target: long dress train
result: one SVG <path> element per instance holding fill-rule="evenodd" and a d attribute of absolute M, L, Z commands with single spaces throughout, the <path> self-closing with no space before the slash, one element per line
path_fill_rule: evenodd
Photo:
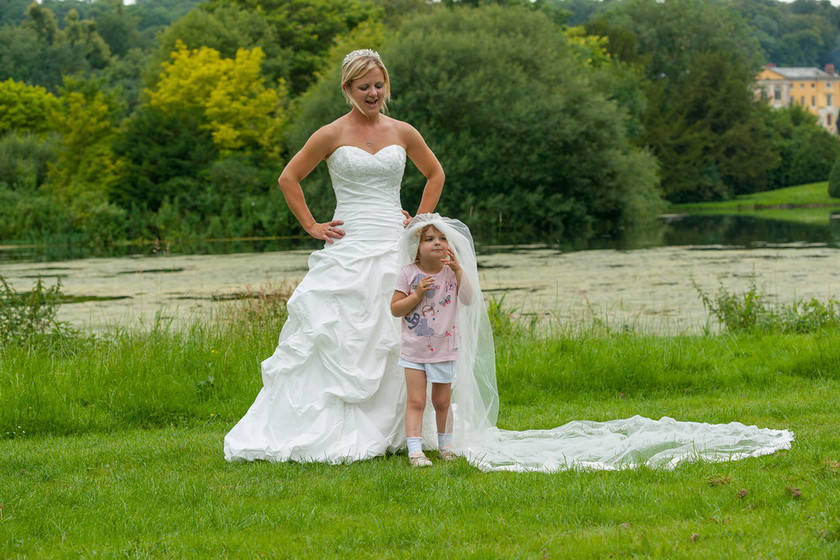
<path fill-rule="evenodd" d="M 552 430 L 509 431 L 496 428 L 498 406 L 492 333 L 479 284 L 474 248 L 468 229 L 462 223 L 432 214 L 417 216 L 404 231 L 399 192 L 407 154 L 400 146 L 391 145 L 373 154 L 352 146 L 339 147 L 327 160 L 337 202 L 334 218 L 344 220 L 345 237 L 311 255 L 308 272 L 288 302 L 288 316 L 274 354 L 262 363 L 263 387 L 247 413 L 225 437 L 224 448 L 226 460 L 317 461 L 335 463 L 366 459 L 399 449 L 404 443 L 403 419 L 405 394 L 403 372 L 397 365 L 399 353 L 399 321 L 390 314 L 389 305 L 398 268 L 414 259 L 417 229 L 431 223 L 446 235 L 464 270 L 463 280 L 472 286 L 470 301 L 459 304 L 460 347 L 452 398 L 452 420 L 455 449 L 481 470 L 536 471 L 550 472 L 571 468 L 611 469 L 647 465 L 670 468 L 687 459 L 730 460 L 770 453 L 790 446 L 794 435 L 786 430 L 763 429 L 734 422 L 717 425 L 638 417 L 604 422 L 574 421 Z M 430 403 L 424 421 L 424 436 L 431 445 L 432 412 Z"/>

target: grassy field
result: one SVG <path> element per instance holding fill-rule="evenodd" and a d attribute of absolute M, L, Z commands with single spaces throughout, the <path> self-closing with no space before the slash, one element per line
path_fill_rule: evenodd
<path fill-rule="evenodd" d="M 703 213 L 747 215 L 765 219 L 784 220 L 810 224 L 823 224 L 828 222 L 832 213 L 840 210 L 840 199 L 829 198 L 827 182 L 821 182 L 738 196 L 735 200 L 719 202 L 685 204 L 672 206 L 669 211 L 683 213 Z"/>
<path fill-rule="evenodd" d="M 463 460 L 412 471 L 404 454 L 346 465 L 247 463 L 227 464 L 222 457 L 222 438 L 252 402 L 260 386 L 258 361 L 271 353 L 284 312 L 282 298 L 265 298 L 226 310 L 210 322 L 177 332 L 159 324 L 142 333 L 114 329 L 109 335 L 3 345 L 0 358 L 0 558 L 611 558 L 836 558 L 840 553 L 840 414 L 837 397 L 840 386 L 840 331 L 834 329 L 808 334 L 752 334 L 660 337 L 582 327 L 538 335 L 497 311 L 494 315 L 501 410 L 500 428 L 550 428 L 574 419 L 604 420 L 635 415 L 713 422 L 735 421 L 795 431 L 796 440 L 791 450 L 736 462 L 686 464 L 672 471 L 648 469 L 608 472 L 573 471 L 550 474 L 481 473 Z"/>

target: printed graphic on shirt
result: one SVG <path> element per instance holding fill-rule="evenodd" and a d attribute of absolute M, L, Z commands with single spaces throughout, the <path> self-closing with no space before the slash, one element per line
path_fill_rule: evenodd
<path fill-rule="evenodd" d="M 425 292 L 421 301 L 404 319 L 402 357 L 422 362 L 443 361 L 457 358 L 458 340 L 456 322 L 456 308 L 454 304 L 457 298 L 457 281 L 452 270 L 447 267 L 434 276 L 435 283 L 433 287 Z M 427 276 L 413 264 L 403 270 L 396 288 L 402 291 L 401 284 L 409 295 L 416 291 L 420 281 Z"/>

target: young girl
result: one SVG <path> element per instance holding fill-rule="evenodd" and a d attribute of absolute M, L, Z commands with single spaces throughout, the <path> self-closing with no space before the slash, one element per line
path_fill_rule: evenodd
<path fill-rule="evenodd" d="M 431 398 L 435 413 L 439 453 L 444 460 L 456 459 L 456 455 L 453 451 L 450 415 L 451 387 L 455 374 L 455 361 L 458 356 L 460 333 L 457 323 L 457 305 L 463 272 L 455 253 L 449 245 L 445 234 L 433 225 L 426 225 L 413 234 L 420 238 L 414 262 L 402 268 L 398 276 L 391 304 L 393 316 L 402 317 L 402 343 L 399 365 L 405 368 L 407 399 L 405 419 L 408 450 L 411 465 L 419 467 L 431 466 L 431 462 L 422 451 L 422 421 L 426 403 L 426 381 L 432 382 Z"/>

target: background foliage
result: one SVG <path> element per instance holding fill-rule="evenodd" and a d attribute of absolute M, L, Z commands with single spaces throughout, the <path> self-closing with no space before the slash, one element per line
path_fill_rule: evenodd
<path fill-rule="evenodd" d="M 786 3 L 769 0 L 626 0 L 452 1 L 433 3 L 417 0 L 211 0 L 207 1 L 141 0 L 127 6 L 116 0 L 9 0 L 0 5 L 0 237 L 5 241 L 79 240 L 102 245 L 128 239 L 280 236 L 301 234 L 274 185 L 282 166 L 314 129 L 347 111 L 337 86 L 339 61 L 346 51 L 366 46 L 380 50 L 392 73 L 394 92 L 391 115 L 418 127 L 445 167 L 449 183 L 439 210 L 467 221 L 484 241 L 514 242 L 615 235 L 655 216 L 665 202 L 712 201 L 802 183 L 825 180 L 840 152 L 838 138 L 821 129 L 812 115 L 797 108 L 772 111 L 754 102 L 750 87 L 756 71 L 764 64 L 840 67 L 840 8 L 814 0 Z M 304 184 L 316 217 L 327 219 L 334 200 L 322 165 Z M 410 167 L 405 180 L 404 205 L 411 212 L 416 206 L 424 179 Z"/>

